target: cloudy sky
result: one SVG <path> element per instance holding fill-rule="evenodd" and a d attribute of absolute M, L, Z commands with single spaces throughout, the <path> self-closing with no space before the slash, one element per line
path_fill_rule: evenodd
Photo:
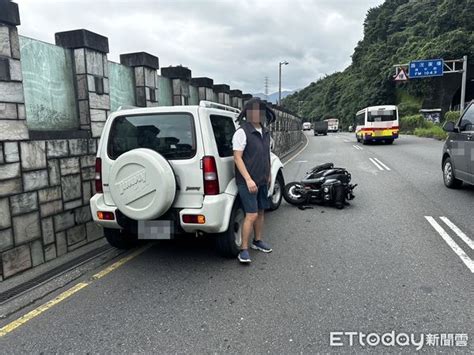
<path fill-rule="evenodd" d="M 83 28 L 108 36 L 110 49 L 109 60 L 118 61 L 121 53 L 144 51 L 160 57 L 160 66 L 181 65 L 191 68 L 193 77 L 206 76 L 213 78 L 215 84 L 224 83 L 250 93 L 263 92 L 264 77 L 269 76 L 269 93 L 278 91 L 278 61 L 287 60 L 290 64 L 284 67 L 282 88 L 290 90 L 300 89 L 324 75 L 344 69 L 349 63 L 353 48 L 362 37 L 362 24 L 368 8 L 381 4 L 382 0 L 228 0 L 131 0 L 127 1 L 81 0 L 15 0 L 19 5 L 22 24 L 19 28 L 20 34 L 53 43 L 55 32 Z"/>

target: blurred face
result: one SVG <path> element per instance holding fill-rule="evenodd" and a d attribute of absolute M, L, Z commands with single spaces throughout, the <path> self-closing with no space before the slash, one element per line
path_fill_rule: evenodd
<path fill-rule="evenodd" d="M 264 109 L 260 109 L 260 105 L 257 103 L 253 105 L 251 109 L 247 110 L 246 119 L 247 117 L 248 122 L 256 124 L 257 123 L 259 123 L 263 124 L 263 123 L 265 119 L 265 111 Z"/>

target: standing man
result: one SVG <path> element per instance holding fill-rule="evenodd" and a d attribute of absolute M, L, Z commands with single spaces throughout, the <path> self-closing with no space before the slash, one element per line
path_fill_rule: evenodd
<path fill-rule="evenodd" d="M 254 238 L 249 247 L 268 253 L 272 251 L 271 247 L 262 240 L 262 235 L 264 220 L 264 210 L 270 207 L 268 196 L 268 186 L 271 182 L 270 165 L 270 132 L 264 127 L 268 108 L 259 98 L 252 98 L 246 104 L 239 117 L 242 123 L 240 128 L 235 132 L 232 140 L 235 164 L 235 176 L 241 203 L 246 215 L 242 227 L 242 244 L 238 258 L 241 263 L 250 263 L 251 259 L 248 251 L 250 235 L 253 229 Z"/>

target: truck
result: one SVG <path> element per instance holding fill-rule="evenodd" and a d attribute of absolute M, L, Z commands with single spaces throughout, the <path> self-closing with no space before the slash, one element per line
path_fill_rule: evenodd
<path fill-rule="evenodd" d="M 326 121 L 314 121 L 313 125 L 314 135 L 315 136 L 320 135 L 318 134 L 327 135 L 328 129 L 328 122 Z"/>
<path fill-rule="evenodd" d="M 311 123 L 309 122 L 303 122 L 302 126 L 302 130 L 304 131 L 307 130 L 311 130 Z"/>
<path fill-rule="evenodd" d="M 338 132 L 339 130 L 339 120 L 336 118 L 330 118 L 325 120 L 328 124 L 328 131 L 331 132 Z"/>

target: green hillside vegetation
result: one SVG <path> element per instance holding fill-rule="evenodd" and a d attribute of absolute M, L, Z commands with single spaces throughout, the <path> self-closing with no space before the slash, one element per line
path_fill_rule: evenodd
<path fill-rule="evenodd" d="M 405 63 L 415 59 L 442 58 L 454 59 L 467 55 L 474 59 L 474 0 L 410 0 L 387 0 L 383 4 L 368 11 L 364 24 L 364 37 L 357 45 L 352 56 L 352 64 L 342 72 L 337 72 L 322 78 L 283 100 L 283 105 L 304 117 L 313 120 L 320 120 L 335 116 L 340 119 L 344 129 L 351 125 L 356 112 L 360 109 L 371 105 L 399 104 L 400 116 L 417 115 L 424 97 L 430 94 L 432 79 L 411 80 L 408 84 L 396 85 L 392 78 L 394 73 L 393 64 Z"/>

